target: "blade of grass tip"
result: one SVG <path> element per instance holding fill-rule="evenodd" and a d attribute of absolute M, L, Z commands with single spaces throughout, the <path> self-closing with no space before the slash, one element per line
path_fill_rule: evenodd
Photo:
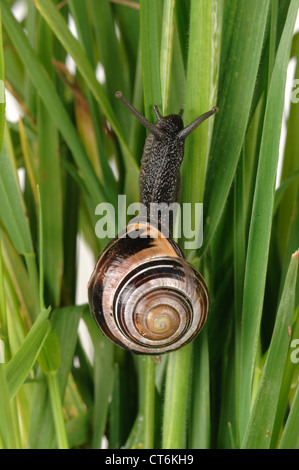
<path fill-rule="evenodd" d="M 142 72 L 142 78 L 144 94 L 145 111 L 145 115 L 150 121 L 154 121 L 155 117 L 154 112 L 152 107 L 155 103 L 160 108 L 162 103 L 160 75 L 160 44 L 158 25 L 158 4 L 157 0 L 140 0 L 140 26 L 141 48 Z"/>
<path fill-rule="evenodd" d="M 2 26 L 1 9 L 1 5 L 0 8 L 0 152 L 2 146 L 5 124 L 5 85 L 4 79 L 5 81 L 4 60 L 3 48 L 2 37 Z"/>
<path fill-rule="evenodd" d="M 204 204 L 205 215 L 203 245 L 201 249 L 201 255 L 206 250 L 219 222 L 225 206 L 236 169 L 247 126 L 250 110 L 260 59 L 267 19 L 269 0 L 262 1 L 254 0 L 249 2 L 241 0 L 238 3 L 232 30 L 230 21 L 222 25 L 222 41 L 233 39 L 229 47 L 224 47 L 224 50 L 229 50 L 229 55 L 221 60 L 225 64 L 220 70 L 218 95 L 220 100 L 217 104 L 220 110 L 215 119 L 209 160 L 205 185 Z M 230 2 L 224 2 L 223 7 L 231 11 Z M 233 35 L 226 39 L 226 29 Z M 226 13 L 226 17 L 230 15 Z"/>
<path fill-rule="evenodd" d="M 163 8 L 162 33 L 161 47 L 160 58 L 160 63 L 162 103 L 162 114 L 166 116 L 169 112 L 169 103 L 170 89 L 171 75 L 172 57 L 173 49 L 174 27 L 174 16 L 175 0 L 165 0 Z"/>
<path fill-rule="evenodd" d="M 297 10 L 299 5 L 298 0 L 292 0 L 289 9 L 285 25 L 277 53 L 267 100 L 262 138 L 250 228 L 245 273 L 242 320 L 241 359 L 240 392 L 240 431 L 242 440 L 249 420 L 251 404 L 251 384 L 256 354 L 263 302 L 271 229 L 274 198 L 274 189 L 278 161 L 280 136 L 284 99 L 284 89 L 286 77 L 286 73 Z"/>
<path fill-rule="evenodd" d="M 256 448 L 269 448 L 270 444 L 282 379 L 290 341 L 288 329 L 291 327 L 294 312 L 295 296 L 299 257 L 299 249 L 292 257 L 290 263 L 278 310 L 273 333 L 265 365 L 263 369 L 262 375 L 251 413 L 250 418 L 242 446 L 249 449 Z"/>

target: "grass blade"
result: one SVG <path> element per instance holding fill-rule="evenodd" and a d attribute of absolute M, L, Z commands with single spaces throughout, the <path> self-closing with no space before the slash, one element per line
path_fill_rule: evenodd
<path fill-rule="evenodd" d="M 233 40 L 229 48 L 225 46 L 225 42 L 231 40 L 231 36 L 226 38 L 226 27 L 232 28 L 230 22 L 223 24 L 222 37 L 224 44 L 224 51 L 228 50 L 228 57 L 221 57 L 222 68 L 219 76 L 218 105 L 220 110 L 215 120 L 210 156 L 205 187 L 204 204 L 205 217 L 203 245 L 201 250 L 202 254 L 209 244 L 222 214 L 234 176 L 246 129 L 258 70 L 266 24 L 269 4 L 268 0 L 261 2 L 257 0 L 250 1 L 240 0 L 237 5 L 237 10 L 233 27 Z M 230 3 L 224 1 L 224 8 L 230 9 Z"/>
<path fill-rule="evenodd" d="M 10 449 L 14 449 L 18 448 L 17 442 L 15 434 L 14 423 L 9 393 L 8 384 L 6 378 L 5 369 L 4 364 L 0 363 L 0 388 L 1 392 L 0 407 L 0 436 L 5 448 Z"/>
<path fill-rule="evenodd" d="M 22 195 L 17 181 L 15 175 L 15 170 L 13 169 L 5 146 L 3 146 L 0 155 L 0 180 L 1 220 L 17 251 L 27 257 L 35 257 L 29 227 L 26 218 L 26 211 Z"/>
<path fill-rule="evenodd" d="M 297 131 L 299 124 L 299 110 L 296 101 L 291 104 L 287 125 L 287 132 L 282 170 L 281 181 L 284 182 L 297 170 L 298 172 L 299 162 L 299 143 L 297 138 Z M 282 257 L 285 255 L 289 233 L 290 222 L 292 219 L 295 207 L 297 190 L 299 186 L 299 180 L 295 179 L 289 186 L 283 196 L 280 205 L 278 215 L 277 228 L 279 232 L 279 237 L 278 241 L 280 248 L 280 253 Z M 292 47 L 292 53 L 291 55 L 296 57 L 297 61 L 296 69 L 294 75 L 295 78 L 299 76 L 299 32 L 294 37 Z"/>
<path fill-rule="evenodd" d="M 197 449 L 206 449 L 210 448 L 211 440 L 211 435 L 210 396 L 210 380 L 209 355 L 207 329 L 205 328 L 198 339 L 197 339 L 193 349 L 193 374 L 192 378 L 193 382 L 193 398 L 192 415 L 190 419 L 190 448 Z"/>
<path fill-rule="evenodd" d="M 138 169 L 135 161 L 129 150 L 123 133 L 116 118 L 111 105 L 100 84 L 97 80 L 93 69 L 86 55 L 83 51 L 78 41 L 73 36 L 66 26 L 64 19 L 55 6 L 50 0 L 36 0 L 35 4 L 41 14 L 47 22 L 57 37 L 74 60 L 87 85 L 104 112 L 112 127 L 121 142 L 124 152 L 124 157 L 126 162 L 127 176 L 127 180 L 131 182 L 136 180 L 138 176 Z M 127 187 L 129 193 L 135 202 L 136 200 L 136 189 L 131 183 Z M 99 193 L 97 188 L 94 194 Z"/>
<path fill-rule="evenodd" d="M 69 306 L 71 307 L 60 308 L 53 311 L 50 318 L 52 330 L 56 332 L 58 337 L 60 354 L 62 359 L 57 373 L 59 382 L 60 397 L 59 399 L 55 391 L 54 400 L 59 400 L 64 403 L 65 392 L 69 375 L 73 365 L 73 359 L 78 338 L 77 332 L 80 319 L 87 306 Z M 28 444 L 29 448 L 55 448 L 57 445 L 56 435 L 51 401 L 48 393 L 49 379 L 39 370 L 37 377 L 38 379 L 34 385 L 33 395 L 34 409 L 31 416 L 30 427 L 29 440 Z M 58 361 L 56 354 L 55 364 L 52 364 L 52 369 L 56 370 Z M 54 384 L 54 388 L 58 385 Z M 57 344 L 55 348 L 57 350 Z"/>
<path fill-rule="evenodd" d="M 162 114 L 165 115 L 169 114 L 168 110 L 170 91 L 171 72 L 172 58 L 173 44 L 174 24 L 174 16 L 175 0 L 165 0 L 163 8 L 162 35 L 161 46 L 160 60 L 160 64 L 162 96 Z"/>
<path fill-rule="evenodd" d="M 50 308 L 42 310 L 42 311 L 35 322 L 18 351 L 6 365 L 6 373 L 10 397 L 11 400 L 23 384 L 33 366 L 50 331 L 51 327 L 48 317 L 51 309 Z"/>
<path fill-rule="evenodd" d="M 5 80 L 4 71 L 4 56 L 3 52 L 2 35 L 2 26 L 1 9 L 1 5 L 0 8 L 0 152 L 2 146 L 3 138 L 5 123 L 5 89 L 4 84 Z"/>
<path fill-rule="evenodd" d="M 62 206 L 62 179 L 60 163 L 59 146 L 59 137 L 55 122 L 50 115 L 43 102 L 40 99 L 37 106 L 38 146 L 37 154 L 39 163 L 39 177 L 40 203 L 42 210 L 43 234 L 43 265 L 45 288 L 45 301 L 46 305 L 50 305 L 54 308 L 59 305 L 60 301 L 61 281 L 63 269 L 63 252 L 62 239 L 63 235 Z M 41 61 L 48 72 L 50 77 L 54 70 L 50 66 L 52 58 L 54 54 L 54 37 L 44 21 L 42 19 L 39 31 L 39 53 Z"/>
<path fill-rule="evenodd" d="M 80 168 L 90 190 L 91 197 L 98 203 L 99 200 L 107 200 L 103 193 L 99 182 L 95 176 L 93 169 L 78 137 L 75 129 L 60 99 L 55 90 L 52 82 L 34 52 L 30 46 L 27 38 L 23 31 L 21 26 L 12 15 L 7 4 L 3 3 L 2 8 L 3 18 L 5 27 L 11 38 L 13 43 L 26 67 L 33 84 L 63 136 L 69 147 L 79 168 Z"/>
<path fill-rule="evenodd" d="M 289 56 L 295 19 L 299 4 L 298 0 L 292 0 L 278 50 L 274 67 L 267 101 L 256 183 L 249 237 L 245 274 L 242 319 L 241 367 L 240 386 L 240 432 L 243 437 L 249 418 L 251 399 L 251 384 L 255 359 L 263 302 L 270 238 L 274 197 L 274 189 L 278 161 L 280 133 L 284 100 L 284 91 L 286 76 L 286 72 Z"/>
<path fill-rule="evenodd" d="M 184 121 L 185 125 L 194 120 L 201 114 L 212 108 L 216 103 L 218 68 L 219 57 L 217 57 L 219 49 L 218 42 L 219 38 L 218 33 L 220 26 L 217 21 L 219 1 L 215 0 L 208 2 L 200 2 L 193 0 L 191 4 L 190 23 L 190 45 L 188 54 L 186 108 L 184 115 Z M 211 134 L 214 123 L 214 118 L 210 118 L 191 134 L 186 141 L 186 148 L 182 168 L 182 201 L 187 202 L 202 202 L 204 190 L 206 173 L 206 167 L 210 146 Z"/>
<path fill-rule="evenodd" d="M 294 449 L 298 447 L 298 442 L 299 438 L 298 433 L 298 425 L 299 403 L 299 386 L 297 386 L 296 394 L 295 395 L 290 412 L 288 416 L 286 424 L 280 441 L 279 448 L 282 449 Z"/>
<path fill-rule="evenodd" d="M 299 257 L 299 251 L 292 256 L 289 267 L 278 311 L 270 346 L 260 382 L 251 413 L 249 422 L 242 446 L 244 448 L 269 448 L 270 446 L 277 405 L 285 363 L 287 356 L 290 340 L 288 331 L 292 324 L 292 320 L 294 312 L 295 294 Z"/>
<path fill-rule="evenodd" d="M 170 354 L 168 363 L 164 404 L 163 424 L 162 433 L 162 449 L 179 449 L 184 448 L 185 438 L 186 408 L 186 402 L 188 394 L 189 378 L 192 346 L 189 344 L 183 348 Z"/>
<path fill-rule="evenodd" d="M 160 42 L 158 26 L 158 4 L 157 0 L 140 0 L 140 26 L 141 48 L 142 70 L 142 77 L 145 108 L 145 115 L 150 121 L 154 122 L 155 116 L 152 106 L 155 104 L 161 109 L 162 102 L 160 73 Z"/>
<path fill-rule="evenodd" d="M 94 345 L 94 359 L 95 363 L 94 380 L 94 392 L 95 396 L 94 411 L 94 428 L 92 442 L 92 447 L 96 449 L 100 448 L 102 439 L 104 433 L 108 410 L 108 401 L 112 390 L 113 380 L 113 344 L 105 338 L 97 327 L 96 327 L 89 311 L 86 311 L 83 318 L 86 323 Z"/>

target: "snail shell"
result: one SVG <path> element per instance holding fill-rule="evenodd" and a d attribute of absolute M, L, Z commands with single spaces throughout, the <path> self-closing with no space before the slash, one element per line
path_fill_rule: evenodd
<path fill-rule="evenodd" d="M 199 332 L 203 326 L 207 316 L 209 301 L 207 288 L 201 275 L 187 262 L 181 249 L 168 234 L 162 231 L 160 223 L 155 227 L 147 221 L 133 219 L 116 239 L 110 242 L 98 259 L 89 283 L 89 301 L 94 319 L 104 334 L 117 345 L 134 353 L 155 355 L 178 349 L 193 339 Z"/>

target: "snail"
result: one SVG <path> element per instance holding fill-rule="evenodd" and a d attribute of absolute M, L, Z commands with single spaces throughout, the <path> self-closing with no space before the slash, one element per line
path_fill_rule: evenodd
<path fill-rule="evenodd" d="M 209 307 L 209 296 L 207 287 L 201 274 L 187 261 L 181 248 L 172 238 L 170 229 L 164 225 L 162 220 L 153 221 L 147 217 L 140 217 L 131 220 L 126 227 L 115 239 L 110 242 L 99 257 L 88 285 L 89 304 L 95 321 L 103 333 L 117 345 L 134 353 L 156 356 L 179 348 L 190 342 L 201 330 L 206 320 Z M 149 131 L 144 148 L 139 177 L 140 201 L 149 209 L 152 203 L 165 203 L 169 205 L 178 200 L 180 191 L 180 169 L 184 152 L 184 141 L 188 135 L 210 116 L 218 112 L 216 106 L 184 128 L 181 113 L 163 117 L 156 106 L 153 107 L 157 118 L 157 124 L 151 123 L 134 108 L 124 97 L 119 90 L 116 95 Z"/>

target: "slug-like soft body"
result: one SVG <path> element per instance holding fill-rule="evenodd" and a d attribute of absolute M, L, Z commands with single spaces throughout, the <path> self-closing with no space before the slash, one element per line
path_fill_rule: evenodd
<path fill-rule="evenodd" d="M 90 279 L 88 289 L 91 310 L 97 324 L 105 335 L 117 345 L 134 353 L 155 355 L 178 349 L 192 340 L 199 332 L 203 326 L 207 317 L 209 302 L 208 291 L 203 278 L 186 260 L 183 252 L 179 246 L 172 238 L 167 228 L 157 220 L 154 224 L 148 219 L 133 219 L 122 233 L 109 243 L 100 256 Z M 126 101 L 121 92 L 115 94 L 150 132 L 147 138 L 141 163 L 139 184 L 140 188 L 140 201 L 149 209 L 151 203 L 164 203 L 168 205 L 178 201 L 180 189 L 180 167 L 183 159 L 185 139 L 200 123 L 218 111 L 216 107 L 198 118 L 185 128 L 180 114 L 162 117 L 155 105 L 154 109 L 157 117 L 157 124 L 151 123 Z"/>

